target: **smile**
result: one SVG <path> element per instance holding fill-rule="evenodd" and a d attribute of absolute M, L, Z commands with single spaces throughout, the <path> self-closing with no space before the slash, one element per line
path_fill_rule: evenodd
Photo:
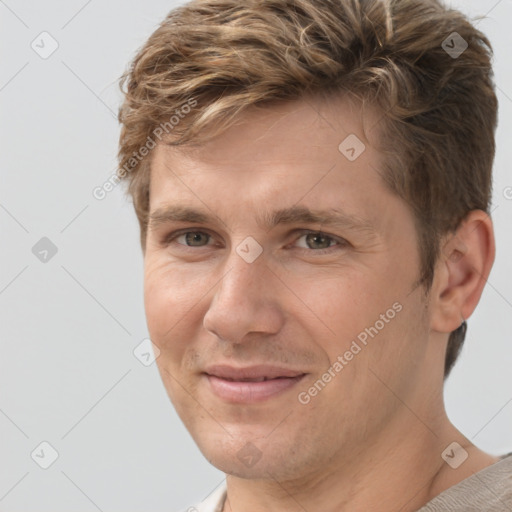
<path fill-rule="evenodd" d="M 232 403 L 256 403 L 264 401 L 277 396 L 294 387 L 304 378 L 306 374 L 301 374 L 289 377 L 285 376 L 273 377 L 275 378 L 265 376 L 261 377 L 239 377 L 235 378 L 227 377 L 222 377 L 206 373 L 204 374 L 211 392 L 224 401 Z"/>

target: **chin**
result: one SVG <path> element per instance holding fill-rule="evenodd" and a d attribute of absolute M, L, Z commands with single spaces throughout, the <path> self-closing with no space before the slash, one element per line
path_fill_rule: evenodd
<path fill-rule="evenodd" d="M 223 430 L 222 438 L 194 439 L 204 457 L 215 467 L 226 474 L 246 479 L 266 479 L 291 480 L 298 477 L 297 470 L 300 466 L 294 446 L 283 446 L 275 443 L 282 443 L 283 439 L 276 438 L 273 443 L 264 436 L 244 435 L 239 434 L 231 437 Z"/>

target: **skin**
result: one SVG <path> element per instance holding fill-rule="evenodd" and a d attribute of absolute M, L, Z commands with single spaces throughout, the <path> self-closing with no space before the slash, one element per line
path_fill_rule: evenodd
<path fill-rule="evenodd" d="M 145 251 L 145 306 L 150 337 L 161 352 L 156 362 L 172 403 L 205 457 L 227 475 L 228 495 L 223 511 L 249 512 L 272 511 L 415 511 L 450 486 L 499 460 L 474 447 L 448 420 L 443 401 L 443 366 L 448 334 L 473 313 L 494 260 L 493 223 L 483 211 L 471 211 L 457 232 L 445 238 L 430 295 L 416 284 L 420 274 L 420 262 L 413 216 L 406 203 L 387 189 L 380 176 L 382 156 L 376 148 L 378 114 L 345 99 L 306 98 L 243 112 L 238 123 L 199 148 L 179 150 L 161 145 L 152 152 L 150 213 L 177 203 L 213 216 L 208 222 L 170 221 L 150 223 Z M 273 362 L 308 374 L 297 386 L 266 401 L 253 404 L 232 404 L 214 395 L 202 373 L 207 365 L 224 363 L 239 367 Z M 341 209 L 373 225 L 373 232 L 301 222 L 264 228 L 255 221 L 265 212 L 297 205 L 312 209 Z M 397 302 L 403 309 L 307 404 L 299 403 L 297 393 L 308 390 L 351 345 L 352 341 Z M 466 449 L 470 457 L 457 469 L 450 468 L 440 456 L 454 440 Z M 349 134 L 356 134 L 367 148 L 351 163 L 337 148 Z M 263 247 L 262 255 L 249 264 L 235 250 L 250 235 Z M 247 442 L 255 446 L 260 459 L 250 467 L 237 456 Z M 190 232 L 169 240 L 177 230 Z M 331 238 L 314 238 L 318 231 Z"/>

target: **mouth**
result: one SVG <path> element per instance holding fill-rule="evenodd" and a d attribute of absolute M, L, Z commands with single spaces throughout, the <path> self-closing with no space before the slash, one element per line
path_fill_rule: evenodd
<path fill-rule="evenodd" d="M 274 378 L 267 377 L 253 378 L 241 378 L 237 379 L 231 378 L 224 378 L 226 377 L 222 378 L 227 381 L 238 382 L 262 382 L 270 380 L 274 380 Z M 284 378 L 289 378 L 287 377 L 275 377 L 279 379 Z"/>
<path fill-rule="evenodd" d="M 255 403 L 264 401 L 282 394 L 294 387 L 307 375 L 303 372 L 271 366 L 260 365 L 246 368 L 237 368 L 226 366 L 219 366 L 211 367 L 203 374 L 207 381 L 211 392 L 223 401 L 240 404 Z"/>

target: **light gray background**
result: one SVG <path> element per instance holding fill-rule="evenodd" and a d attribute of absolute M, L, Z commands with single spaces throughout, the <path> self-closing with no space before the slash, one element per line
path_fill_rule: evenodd
<path fill-rule="evenodd" d="M 193 443 L 170 404 L 155 365 L 146 367 L 133 356 L 133 349 L 147 336 L 142 299 L 142 259 L 135 216 L 120 186 L 99 202 L 91 192 L 115 171 L 119 129 L 115 116 L 121 98 L 116 81 L 133 55 L 171 8 L 182 2 L 155 0 L 146 3 L 129 0 L 48 2 L 0 0 L 1 34 L 0 99 L 1 161 L 0 214 L 1 236 L 0 295 L 1 326 L 0 387 L 0 511 L 18 512 L 103 511 L 175 511 L 199 501 L 221 482 L 224 475 L 208 464 Z M 488 14 L 478 25 L 493 41 L 500 111 L 494 184 L 494 218 L 497 241 L 497 260 L 480 304 L 469 323 L 468 339 L 462 356 L 446 387 L 447 410 L 457 427 L 480 447 L 497 456 L 512 450 L 512 392 L 510 319 L 512 315 L 512 242 L 511 217 L 512 187 L 512 68 L 510 64 L 512 0 L 452 2 L 472 16 Z M 42 59 L 30 46 L 43 30 L 49 32 L 60 46 L 48 59 Z M 47 469 L 40 468 L 30 455 L 45 440 L 56 449 L 60 457 Z M 59 251 L 45 263 L 36 258 L 31 249 L 43 237 L 48 237 Z"/>

